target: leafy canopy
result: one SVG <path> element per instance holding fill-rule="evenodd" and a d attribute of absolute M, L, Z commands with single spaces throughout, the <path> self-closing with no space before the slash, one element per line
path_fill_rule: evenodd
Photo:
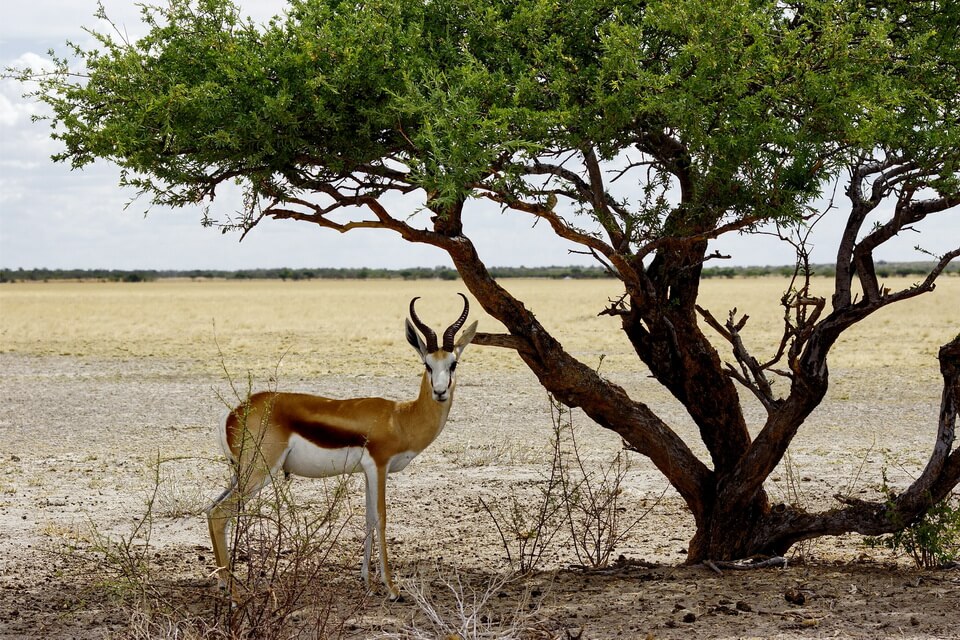
<path fill-rule="evenodd" d="M 123 179 L 160 204 L 183 206 L 212 199 L 221 183 L 238 180 L 245 188 L 249 207 L 240 224 L 252 225 L 268 202 L 295 203 L 321 194 L 333 199 L 335 207 L 368 202 L 392 190 L 425 192 L 427 202 L 442 207 L 482 194 L 508 205 L 561 197 L 594 217 L 599 229 L 620 230 L 618 250 L 637 251 L 660 236 L 709 232 L 725 223 L 742 230 L 763 221 L 799 222 L 823 187 L 856 159 L 902 156 L 926 165 L 925 187 L 957 191 L 958 11 L 955 3 L 823 1 L 797 2 L 670 0 L 373 0 L 361 3 L 332 0 L 292 0 L 287 13 L 262 26 L 244 20 L 229 0 L 175 0 L 142 10 L 150 33 L 135 42 L 98 32 L 98 47 L 72 50 L 84 71 L 72 75 L 70 59 L 59 58 L 56 72 L 44 78 L 37 96 L 52 105 L 55 134 L 66 146 L 56 158 L 78 167 L 104 157 L 123 167 Z M 628 188 L 601 207 L 583 186 L 583 160 L 591 156 L 624 172 Z M 328 203 L 307 213 L 322 217 L 332 209 Z"/>

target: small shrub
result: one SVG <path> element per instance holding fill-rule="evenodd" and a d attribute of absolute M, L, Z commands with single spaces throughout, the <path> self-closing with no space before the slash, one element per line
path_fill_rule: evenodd
<path fill-rule="evenodd" d="M 570 410 L 551 398 L 551 415 L 561 491 L 561 498 L 574 550 L 580 564 L 592 568 L 606 567 L 618 546 L 659 501 L 659 499 L 643 512 L 629 519 L 624 519 L 627 509 L 623 504 L 623 482 L 630 468 L 630 462 L 623 450 L 618 451 L 612 460 L 595 468 L 588 468 L 580 451 Z"/>
<path fill-rule="evenodd" d="M 480 507 L 491 517 L 499 535 L 510 566 L 520 574 L 528 574 L 538 567 L 545 554 L 553 545 L 554 538 L 564 525 L 562 502 L 559 495 L 560 480 L 555 462 L 549 476 L 536 486 L 540 497 L 535 502 L 519 497 L 514 490 L 490 504 L 482 498 L 478 498 Z"/>
<path fill-rule="evenodd" d="M 548 473 L 536 485 L 538 498 L 534 500 L 519 496 L 512 487 L 509 493 L 490 503 L 478 497 L 479 506 L 490 516 L 499 535 L 509 563 L 513 569 L 521 574 L 528 574 L 537 567 L 548 550 L 552 547 L 554 539 L 564 525 L 562 491 L 561 442 L 555 437 L 552 442 L 552 458 Z"/>
<path fill-rule="evenodd" d="M 353 543 L 344 544 L 344 533 L 352 519 L 345 509 L 348 479 L 341 477 L 324 484 L 327 490 L 323 500 L 309 505 L 290 492 L 290 484 L 278 478 L 267 490 L 245 501 L 235 524 L 231 552 L 234 570 L 231 576 L 232 605 L 221 610 L 223 627 L 234 637 L 285 638 L 301 636 L 325 638 L 340 636 L 344 617 L 340 611 L 347 610 L 347 618 L 364 603 L 364 585 L 350 581 L 355 590 L 333 588 L 332 576 L 350 571 L 341 559 L 350 553 Z"/>
<path fill-rule="evenodd" d="M 895 532 L 882 536 L 865 538 L 865 545 L 872 547 L 885 547 L 898 552 L 906 552 L 918 568 L 940 568 L 950 566 L 960 561 L 960 494 L 952 494 L 935 504 L 921 517 L 913 522 L 905 524 Z M 887 483 L 885 472 L 881 489 L 888 498 L 888 504 L 892 505 L 893 494 Z"/>
<path fill-rule="evenodd" d="M 552 457 L 549 470 L 537 486 L 539 497 L 533 501 L 518 496 L 514 490 L 491 504 L 480 498 L 480 506 L 490 515 L 499 534 L 509 563 L 520 573 L 528 573 L 536 567 L 553 544 L 560 530 L 566 527 L 576 557 L 582 566 L 597 568 L 606 567 L 618 546 L 629 533 L 659 502 L 659 498 L 641 513 L 629 518 L 624 517 L 628 510 L 623 504 L 623 482 L 630 468 L 629 461 L 621 449 L 611 461 L 596 468 L 589 468 L 579 449 L 570 411 L 550 397 L 553 432 L 551 441 Z"/>
<path fill-rule="evenodd" d="M 452 575 L 436 566 L 436 576 L 421 572 L 413 579 L 405 581 L 404 591 L 411 599 L 418 614 L 399 630 L 375 636 L 378 640 L 431 640 L 440 638 L 466 640 L 510 640 L 529 637 L 545 637 L 538 632 L 540 607 L 546 593 L 527 588 L 512 607 L 504 610 L 500 600 L 510 577 L 505 575 L 495 575 L 474 582 L 454 571 Z"/>

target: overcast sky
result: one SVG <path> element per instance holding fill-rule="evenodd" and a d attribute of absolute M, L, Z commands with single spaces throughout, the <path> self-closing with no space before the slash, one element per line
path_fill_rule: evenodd
<path fill-rule="evenodd" d="M 200 225 L 200 209 L 171 210 L 153 207 L 145 217 L 146 202 L 134 202 L 127 208 L 133 194 L 117 187 L 118 169 L 103 162 L 76 172 L 49 159 L 58 149 L 44 123 L 30 122 L 41 107 L 21 97 L 22 87 L 8 79 L 0 83 L 0 268 L 229 269 L 265 267 L 401 267 L 450 265 L 444 253 L 430 247 L 410 244 L 388 231 L 358 230 L 343 235 L 302 222 L 266 221 L 239 243 L 239 235 L 224 235 Z M 83 45 L 91 40 L 82 27 L 100 26 L 93 16 L 97 0 L 31 0 L 4 3 L 4 18 L 0 25 L 0 63 L 4 66 L 38 66 L 51 48 L 63 55 L 67 39 Z M 532 228 L 528 217 L 501 213 L 495 207 L 478 204 L 469 207 L 464 226 L 489 266 L 589 264 L 591 259 L 568 253 L 571 246 L 556 238 L 543 224 Z M 912 248 L 919 243 L 931 251 L 941 252 L 956 246 L 960 233 L 960 213 L 924 223 L 922 235 L 904 238 L 879 256 L 890 261 L 926 259 Z M 789 264 L 794 258 L 789 248 L 769 238 L 732 237 L 717 243 L 716 249 L 733 256 L 729 264 Z M 841 209 L 820 224 L 814 239 L 814 260 L 831 263 L 842 216 L 842 198 L 837 199 Z M 133 1 L 102 0 L 109 15 L 133 37 L 143 33 Z M 282 0 L 245 0 L 239 3 L 258 22 L 284 10 Z M 237 193 L 218 196 L 217 207 L 229 213 L 240 208 Z"/>

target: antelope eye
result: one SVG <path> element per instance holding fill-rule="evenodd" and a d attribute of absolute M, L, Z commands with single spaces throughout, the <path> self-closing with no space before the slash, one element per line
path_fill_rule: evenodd
<path fill-rule="evenodd" d="M 457 363 L 455 360 L 452 364 L 451 362 L 450 369 L 451 373 L 455 371 L 457 367 Z"/>
<path fill-rule="evenodd" d="M 428 364 L 425 365 L 427 372 L 432 374 L 432 369 L 430 365 Z"/>

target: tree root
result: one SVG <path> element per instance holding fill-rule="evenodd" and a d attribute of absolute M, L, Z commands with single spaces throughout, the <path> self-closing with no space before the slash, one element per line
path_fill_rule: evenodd
<path fill-rule="evenodd" d="M 735 570 L 749 570 L 773 567 L 787 567 L 787 559 L 781 556 L 776 556 L 761 560 L 753 560 L 732 562 L 728 561 L 720 561 L 706 560 L 701 564 L 719 575 L 723 575 L 722 569 Z"/>

